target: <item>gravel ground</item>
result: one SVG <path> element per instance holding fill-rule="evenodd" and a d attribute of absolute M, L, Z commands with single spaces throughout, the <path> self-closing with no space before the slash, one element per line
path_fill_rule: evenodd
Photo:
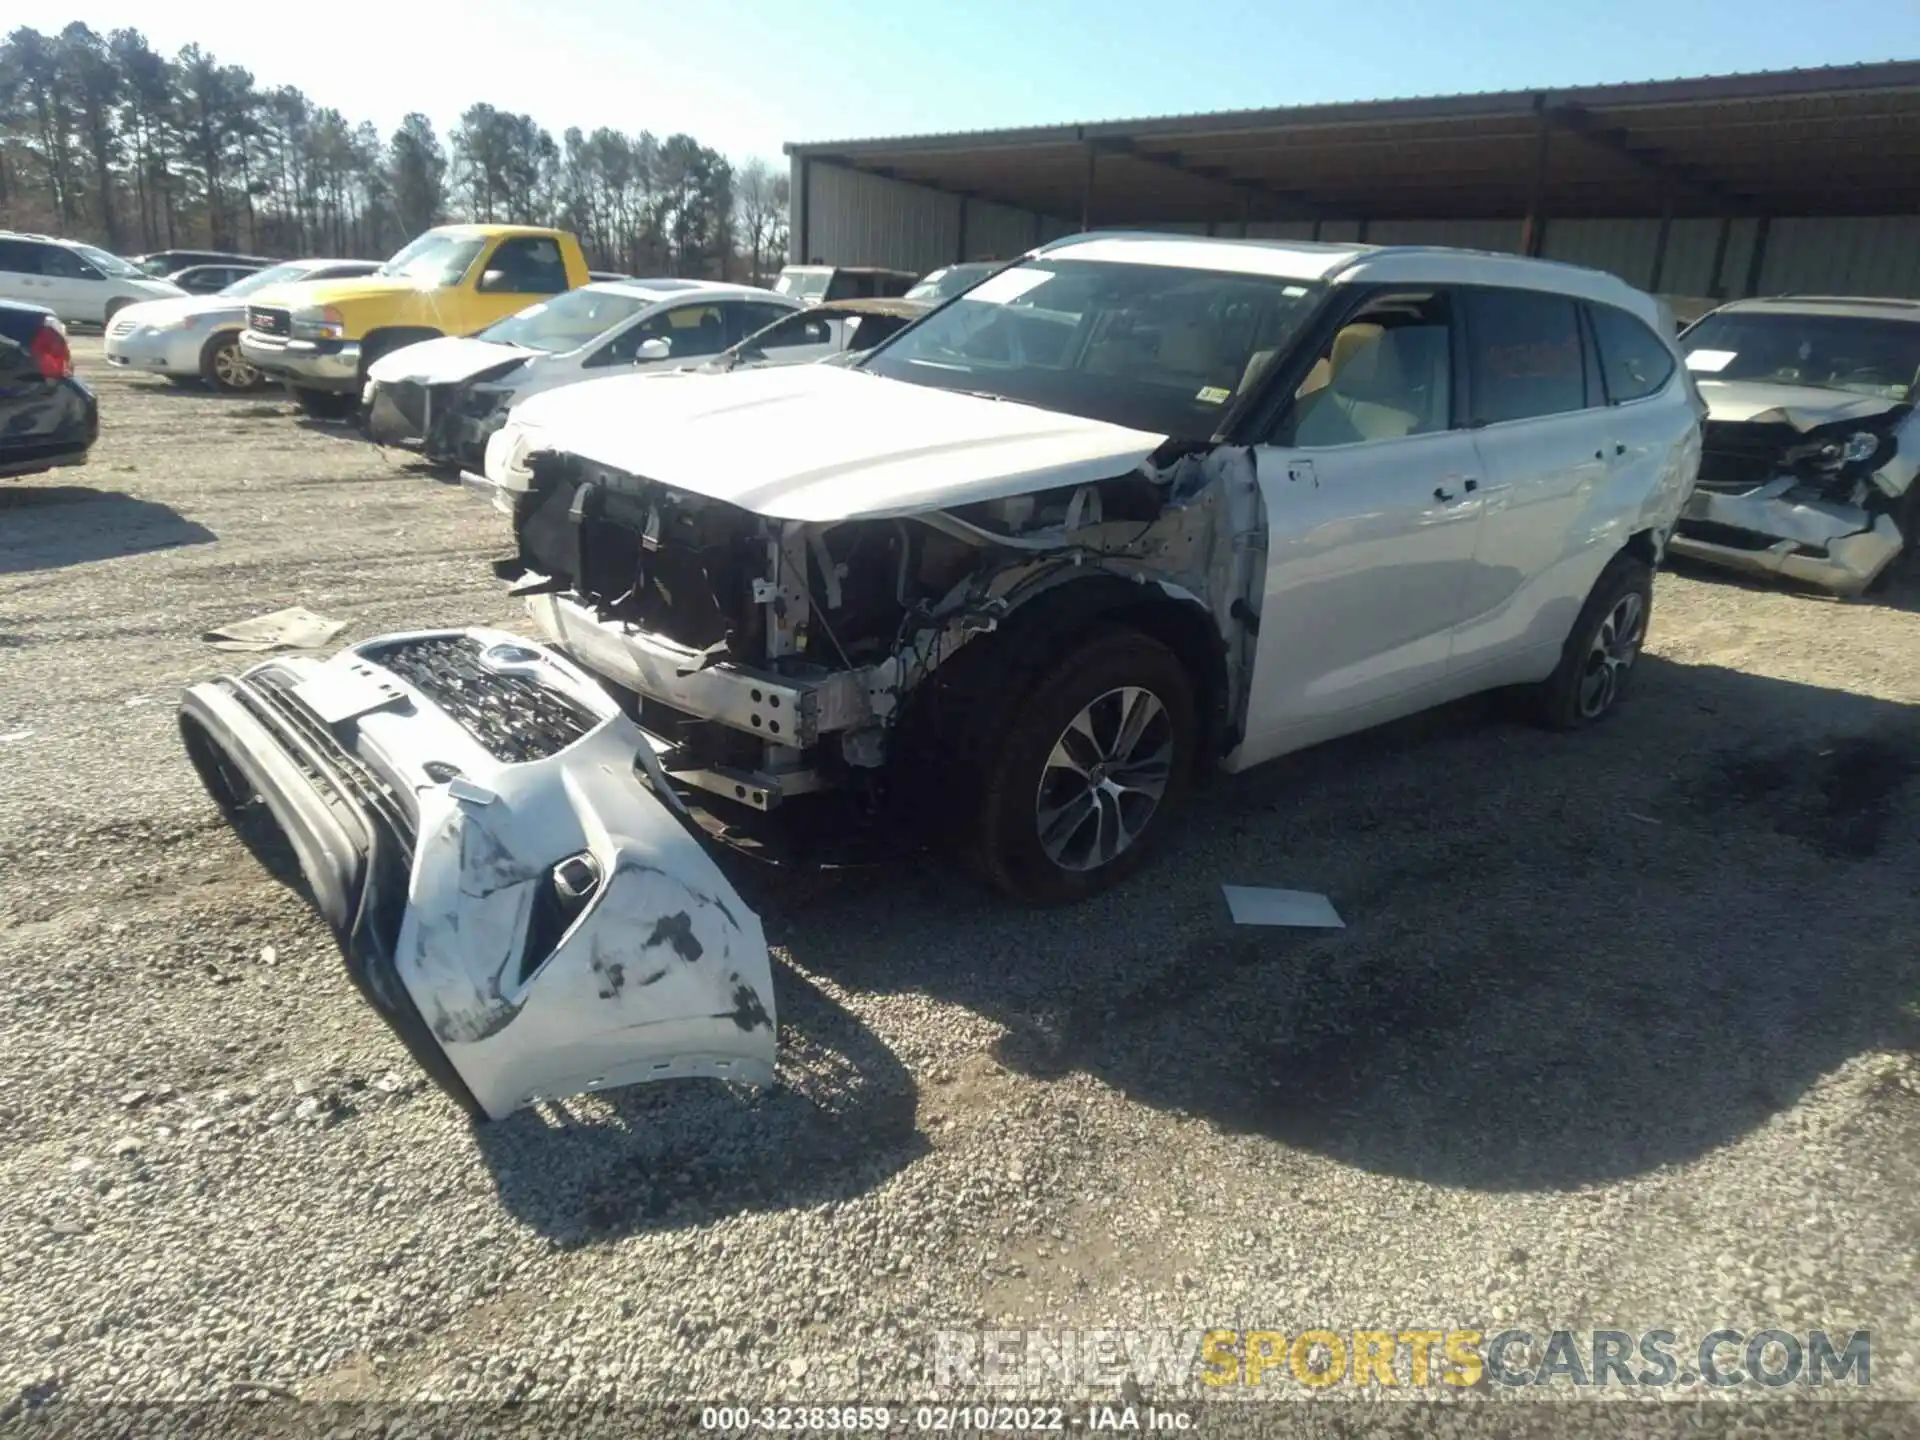
<path fill-rule="evenodd" d="M 783 1083 L 757 1098 L 694 1082 L 645 1087 L 469 1127 L 354 994 L 321 924 L 252 861 L 200 793 L 173 726 L 177 689 L 231 662 L 197 638 L 214 625 L 296 603 L 348 622 L 343 642 L 402 627 L 518 619 L 483 562 L 503 548 L 503 523 L 477 501 L 266 399 L 226 400 L 111 374 L 82 340 L 107 427 L 89 468 L 0 485 L 0 1079 L 0 1398 L 176 1399 L 258 1392 L 329 1398 L 587 1395 L 825 1399 L 933 1395 L 931 1332 L 949 1326 L 1373 1328 L 1872 1329 L 1874 1392 L 1920 1396 L 1920 833 L 1920 583 L 1853 605 L 1687 572 L 1660 576 L 1653 638 L 1630 706 L 1593 736 L 1548 737 L 1477 703 L 1278 763 L 1204 796 L 1169 856 L 1122 892 L 1070 912 L 1019 914 L 931 869 L 741 881 L 776 947 Z M 1326 890 L 1350 923 L 1342 933 L 1234 929 L 1217 890 L 1221 881 Z"/>

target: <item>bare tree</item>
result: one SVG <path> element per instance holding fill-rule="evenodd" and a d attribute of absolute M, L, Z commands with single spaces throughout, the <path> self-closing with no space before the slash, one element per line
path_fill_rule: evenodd
<path fill-rule="evenodd" d="M 735 172 L 733 189 L 739 236 L 745 249 L 751 283 L 758 285 L 769 270 L 777 268 L 776 257 L 785 252 L 787 244 L 790 181 L 787 174 L 774 171 L 761 157 L 751 157 Z"/>

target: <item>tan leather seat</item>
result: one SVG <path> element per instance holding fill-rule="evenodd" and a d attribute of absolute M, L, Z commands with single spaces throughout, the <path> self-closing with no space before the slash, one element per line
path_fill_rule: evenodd
<path fill-rule="evenodd" d="M 1327 386 L 1332 380 L 1364 346 L 1378 340 L 1383 331 L 1381 325 L 1365 322 L 1346 325 L 1336 334 L 1328 355 L 1318 360 L 1296 393 L 1296 397 L 1304 397 Z"/>
<path fill-rule="evenodd" d="M 1303 406 L 1295 427 L 1295 443 L 1305 446 L 1327 446 L 1405 437 L 1423 425 L 1402 353 L 1412 330 L 1354 326 L 1342 331 L 1333 348 L 1333 376 L 1327 386 Z M 1351 345 L 1341 346 L 1350 331 L 1364 328 L 1374 333 L 1355 337 Z"/>

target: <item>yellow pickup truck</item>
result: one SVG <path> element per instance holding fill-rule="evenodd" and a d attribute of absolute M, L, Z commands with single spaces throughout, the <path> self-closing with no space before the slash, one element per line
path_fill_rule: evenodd
<path fill-rule="evenodd" d="M 421 234 L 371 276 L 265 290 L 250 297 L 240 348 L 247 361 L 269 377 L 283 381 L 310 417 L 345 418 L 359 406 L 367 369 L 382 353 L 430 338 L 469 335 L 545 297 L 587 284 L 590 276 L 579 240 L 565 231 L 531 226 L 463 224 L 438 227 Z"/>

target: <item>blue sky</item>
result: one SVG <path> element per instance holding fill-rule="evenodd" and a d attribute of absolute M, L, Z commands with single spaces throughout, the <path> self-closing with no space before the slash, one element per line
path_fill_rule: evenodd
<path fill-rule="evenodd" d="M 217 0 L 156 7 L 151 0 L 39 0 L 17 19 L 51 31 L 78 17 L 100 30 L 135 25 L 168 52 L 193 39 L 265 84 L 296 83 L 315 99 L 389 128 L 407 109 L 425 110 L 443 128 L 474 100 L 531 113 L 557 134 L 570 124 L 688 132 L 738 159 L 756 153 L 777 160 L 782 142 L 1101 119 L 1271 105 L 1655 78 L 1920 57 L 1918 0 L 1481 0 L 1360 0 L 1360 4 L 1184 3 L 1162 0 L 714 0 L 439 0 L 410 4 L 339 0 L 282 8 Z"/>

